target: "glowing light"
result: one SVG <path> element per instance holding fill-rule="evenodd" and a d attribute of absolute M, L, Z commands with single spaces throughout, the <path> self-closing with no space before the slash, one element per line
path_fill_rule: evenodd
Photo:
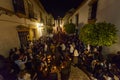
<path fill-rule="evenodd" d="M 40 23 L 40 26 L 43 26 L 43 23 Z"/>
<path fill-rule="evenodd" d="M 43 23 L 36 23 L 36 24 L 38 28 L 43 26 Z"/>
<path fill-rule="evenodd" d="M 44 27 L 43 23 L 36 23 L 36 25 L 38 33 L 38 37 L 41 37 L 43 34 L 43 28 L 44 30 L 43 25 Z"/>

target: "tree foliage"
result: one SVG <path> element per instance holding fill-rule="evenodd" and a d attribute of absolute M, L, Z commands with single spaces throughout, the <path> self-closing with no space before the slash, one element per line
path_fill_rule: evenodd
<path fill-rule="evenodd" d="M 85 44 L 89 44 L 95 46 L 110 46 L 116 42 L 117 40 L 117 29 L 114 24 L 103 22 L 98 22 L 100 23 L 91 24 L 87 24 L 82 27 L 80 32 L 79 37 Z"/>
<path fill-rule="evenodd" d="M 49 34 L 52 33 L 53 29 L 53 27 L 46 27 L 46 29 Z"/>
<path fill-rule="evenodd" d="M 71 34 L 75 33 L 75 24 L 71 23 L 67 24 L 65 24 L 64 27 L 65 32 L 69 34 Z"/>

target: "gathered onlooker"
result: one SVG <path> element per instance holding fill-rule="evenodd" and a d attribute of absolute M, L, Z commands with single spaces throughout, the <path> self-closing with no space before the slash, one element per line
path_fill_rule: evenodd
<path fill-rule="evenodd" d="M 19 80 L 58 80 L 58 70 L 61 74 L 61 80 L 68 80 L 71 69 L 71 63 L 73 60 L 73 64 L 76 66 L 77 64 L 77 67 L 86 69 L 88 73 L 89 72 L 90 72 L 94 78 L 94 80 L 106 80 L 103 78 L 109 79 L 109 77 L 113 79 L 113 77 L 118 77 L 119 79 L 120 72 L 119 68 L 114 70 L 113 71 L 112 63 L 108 63 L 107 59 L 103 60 L 105 58 L 101 58 L 101 53 L 99 53 L 100 51 L 93 47 L 94 51 L 93 50 L 89 51 L 86 49 L 85 48 L 83 43 L 75 36 L 67 36 L 66 40 L 64 41 L 58 40 L 58 41 L 51 38 L 47 39 L 45 37 L 41 37 L 41 39 L 34 41 L 35 42 L 31 44 L 31 48 L 30 46 L 28 47 L 27 45 L 26 49 L 22 48 L 23 49 L 17 49 L 11 50 L 10 54 L 10 58 L 9 58 L 15 65 L 11 64 L 14 66 L 16 66 L 13 72 L 13 74 L 19 74 Z M 24 72 L 25 69 L 28 73 Z M 105 75 L 108 74 L 109 74 L 109 76 Z M 116 65 L 117 67 L 119 66 L 117 65 Z M 21 70 L 17 70 L 19 71 L 16 70 L 19 69 Z M 1 73 L 0 75 L 1 77 Z M 15 72 L 14 71 L 17 71 Z"/>
<path fill-rule="evenodd" d="M 69 70 L 68 65 L 66 61 L 63 61 L 61 65 L 61 71 L 60 72 L 61 76 L 61 80 L 68 80 L 69 78 L 70 72 L 70 68 Z"/>
<path fill-rule="evenodd" d="M 11 66 L 10 61 L 7 60 L 4 56 L 0 55 L 0 80 L 16 80 L 16 74 L 12 74 L 12 70 Z"/>
<path fill-rule="evenodd" d="M 94 72 L 95 65 L 97 64 L 97 60 L 93 60 L 91 63 L 92 72 L 93 70 Z"/>
<path fill-rule="evenodd" d="M 62 51 L 65 51 L 66 47 L 64 43 L 63 43 L 59 46 L 61 46 Z"/>
<path fill-rule="evenodd" d="M 114 80 L 107 74 L 105 75 L 104 76 L 105 80 Z"/>
<path fill-rule="evenodd" d="M 58 80 L 58 79 L 57 67 L 56 66 L 52 66 L 49 74 L 47 80 Z"/>
<path fill-rule="evenodd" d="M 74 52 L 74 48 L 72 44 L 70 44 L 70 53 L 72 59 L 72 57 Z"/>
<path fill-rule="evenodd" d="M 13 49 L 10 49 L 9 56 L 9 60 L 12 60 L 12 57 L 15 52 Z"/>
<path fill-rule="evenodd" d="M 45 42 L 44 47 L 44 52 L 46 52 L 46 54 L 48 50 L 48 46 Z"/>
<path fill-rule="evenodd" d="M 78 58 L 79 54 L 77 49 L 74 50 L 74 54 L 73 57 L 74 55 L 73 59 L 73 63 L 75 66 L 78 65 Z"/>
<path fill-rule="evenodd" d="M 27 61 L 27 56 L 21 55 L 15 60 L 15 64 L 17 64 L 19 66 L 20 70 L 24 70 L 25 68 L 25 64 Z"/>
<path fill-rule="evenodd" d="M 18 74 L 18 80 L 31 80 L 31 76 L 28 72 L 22 71 Z"/>

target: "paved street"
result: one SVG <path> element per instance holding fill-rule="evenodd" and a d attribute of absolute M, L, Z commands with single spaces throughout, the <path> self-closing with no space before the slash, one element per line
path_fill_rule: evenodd
<path fill-rule="evenodd" d="M 71 66 L 71 71 L 69 80 L 90 80 L 88 76 L 81 70 L 77 67 L 75 67 Z"/>
<path fill-rule="evenodd" d="M 88 76 L 81 70 L 77 67 L 75 67 L 71 66 L 71 71 L 70 75 L 69 80 L 90 80 Z M 60 78 L 60 74 L 58 75 L 59 79 L 60 80 L 62 80 Z"/>

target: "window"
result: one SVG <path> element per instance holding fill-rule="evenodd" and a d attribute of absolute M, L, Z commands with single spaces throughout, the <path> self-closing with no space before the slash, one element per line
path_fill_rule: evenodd
<path fill-rule="evenodd" d="M 28 0 L 28 14 L 29 18 L 34 18 L 34 13 L 33 4 Z"/>
<path fill-rule="evenodd" d="M 20 13 L 25 14 L 24 0 L 23 2 L 23 0 L 13 0 L 14 11 L 17 13 Z"/>
<path fill-rule="evenodd" d="M 96 19 L 97 6 L 98 0 L 97 1 L 90 5 L 89 10 L 89 18 L 87 19 Z"/>
<path fill-rule="evenodd" d="M 70 19 L 70 23 L 72 23 L 72 19 Z"/>
<path fill-rule="evenodd" d="M 79 14 L 76 14 L 75 18 L 76 22 L 76 26 L 78 27 L 79 21 Z"/>
<path fill-rule="evenodd" d="M 40 11 L 40 22 L 42 19 L 42 13 Z"/>

